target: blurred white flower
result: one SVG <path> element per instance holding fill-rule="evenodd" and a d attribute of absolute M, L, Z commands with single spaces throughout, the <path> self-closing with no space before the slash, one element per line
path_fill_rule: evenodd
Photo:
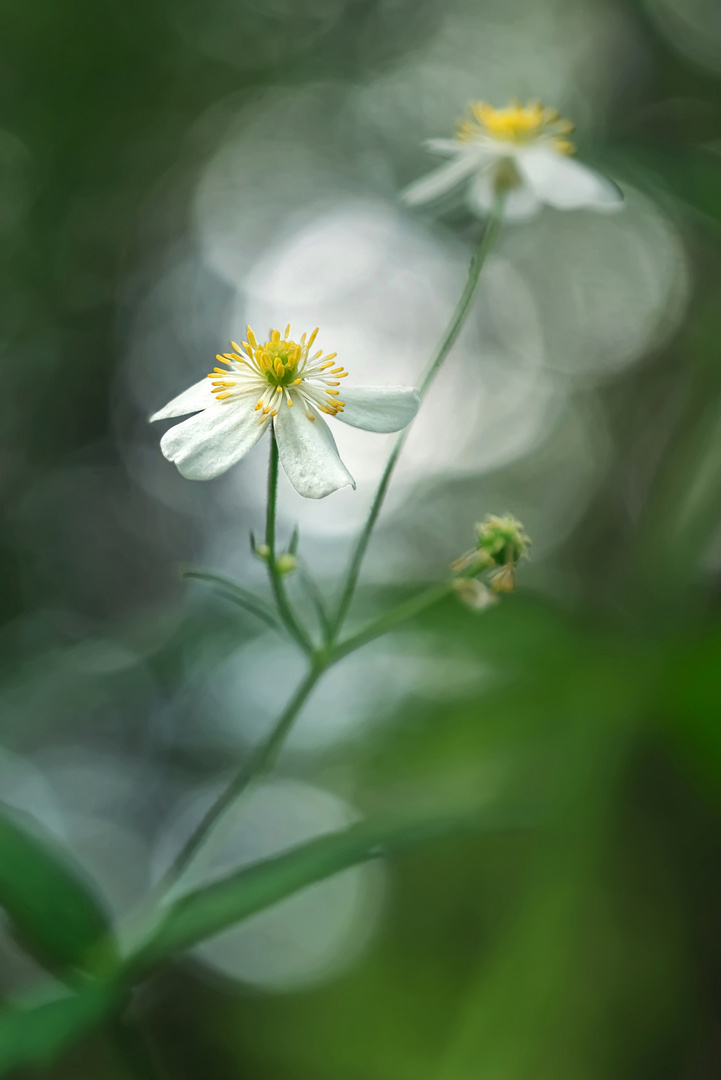
<path fill-rule="evenodd" d="M 290 324 L 282 340 L 279 330 L 272 330 L 270 340 L 260 345 L 251 328 L 247 327 L 248 340 L 239 345 L 231 341 L 233 351 L 216 357 L 227 369 L 216 368 L 209 376 L 188 389 L 151 417 L 152 421 L 196 413 L 165 433 L 161 440 L 162 452 L 188 480 L 209 480 L 225 472 L 254 446 L 271 422 L 277 439 L 280 460 L 288 478 L 301 496 L 318 499 L 355 482 L 339 456 L 333 436 L 319 413 L 334 416 L 351 426 L 375 432 L 394 432 L 406 426 L 414 417 L 421 401 L 416 389 L 404 387 L 369 387 L 343 390 L 343 401 L 337 388 L 348 373 L 335 361 L 335 353 L 324 355 L 322 349 L 310 355 L 318 330 L 302 335 L 299 344 L 290 339 Z"/>
<path fill-rule="evenodd" d="M 560 117 L 555 109 L 544 108 L 538 101 L 524 105 L 517 100 L 506 108 L 497 109 L 483 102 L 471 103 L 468 117 L 460 120 L 455 138 L 426 140 L 426 148 L 451 160 L 409 186 L 402 195 L 408 205 L 418 205 L 440 197 L 461 184 L 468 182 L 468 203 L 473 212 L 485 217 L 491 211 L 496 190 L 505 190 L 504 219 L 525 220 L 534 216 L 544 204 L 564 210 L 588 207 L 603 211 L 614 211 L 623 205 L 623 195 L 615 184 L 588 167 L 570 159 L 576 147 L 568 140 L 574 125 Z"/>

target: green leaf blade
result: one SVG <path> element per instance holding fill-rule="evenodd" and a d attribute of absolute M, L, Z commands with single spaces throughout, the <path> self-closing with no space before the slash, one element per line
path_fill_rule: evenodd
<path fill-rule="evenodd" d="M 87 973 L 114 961 L 116 954 L 112 924 L 109 915 L 81 873 L 58 845 L 35 829 L 29 818 L 27 824 L 19 815 L 0 807 L 0 905 L 8 915 L 13 932 L 19 943 L 47 969 L 55 973 L 70 969 L 78 969 Z"/>
<path fill-rule="evenodd" d="M 490 828 L 509 827 L 508 823 L 486 821 L 477 813 L 470 815 L 385 823 L 363 823 L 342 832 L 324 836 L 241 870 L 228 877 L 185 895 L 171 905 L 165 918 L 151 939 L 130 962 L 130 969 L 142 971 L 173 954 L 193 946 L 306 888 L 344 870 L 380 856 L 397 854 L 443 838 Z"/>

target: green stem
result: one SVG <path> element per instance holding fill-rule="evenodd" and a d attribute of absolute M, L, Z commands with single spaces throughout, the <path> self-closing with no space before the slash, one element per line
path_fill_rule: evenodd
<path fill-rule="evenodd" d="M 253 780 L 262 775 L 272 766 L 291 727 L 310 694 L 325 671 L 342 658 L 442 599 L 451 590 L 449 585 L 435 587 L 402 604 L 344 642 L 335 644 L 353 598 L 362 562 L 375 524 L 383 504 L 393 472 L 409 432 L 407 427 L 399 436 L 386 466 L 368 518 L 353 554 L 344 591 L 326 649 L 316 651 L 305 630 L 298 621 L 287 598 L 282 575 L 276 566 L 275 533 L 279 459 L 275 433 L 271 430 L 266 537 L 270 578 L 279 612 L 290 633 L 311 659 L 310 667 L 267 739 L 237 773 L 226 789 L 208 811 L 179 854 L 162 883 L 165 888 L 179 878 L 202 845 L 217 821 Z M 419 393 L 424 397 L 456 340 L 466 318 L 483 268 L 494 246 L 500 229 L 505 195 L 498 192 L 488 223 L 472 259 L 465 288 L 443 337 L 420 384 Z"/>
<path fill-rule="evenodd" d="M 446 330 L 421 381 L 419 393 L 422 400 L 425 396 L 454 344 L 467 317 L 482 270 L 495 245 L 502 222 L 505 192 L 497 192 L 491 214 L 478 246 L 471 259 L 466 285 Z M 366 522 L 357 542 L 351 559 L 344 589 L 334 623 L 334 635 L 338 634 L 347 616 L 356 588 L 361 567 L 372 533 L 381 510 L 396 466 L 412 425 L 409 425 L 399 434 L 384 471 Z"/>
<path fill-rule="evenodd" d="M 220 818 L 253 781 L 268 772 L 273 765 L 289 731 L 306 701 L 325 671 L 344 657 L 417 615 L 449 595 L 452 587 L 448 584 L 432 587 L 396 607 L 373 622 L 357 634 L 340 643 L 328 652 L 315 654 L 309 670 L 266 739 L 239 770 L 193 832 L 164 878 L 161 887 L 164 891 L 181 876 Z"/>
<path fill-rule="evenodd" d="M 339 643 L 332 652 L 332 663 L 355 651 L 370 642 L 384 635 L 398 626 L 422 613 L 451 594 L 453 585 L 447 583 L 434 586 L 385 613 L 356 634 Z"/>
<path fill-rule="evenodd" d="M 271 428 L 270 436 L 271 441 L 268 476 L 268 489 L 265 542 L 268 550 L 267 563 L 271 584 L 279 613 L 289 632 L 304 651 L 310 655 L 314 650 L 313 644 L 304 628 L 297 619 L 286 593 L 283 575 L 278 567 L 276 556 L 276 527 L 277 487 L 279 464 L 278 448 L 274 430 Z"/>
<path fill-rule="evenodd" d="M 217 822 L 225 812 L 246 789 L 252 781 L 264 774 L 273 764 L 289 730 L 313 689 L 330 662 L 326 661 L 311 666 L 267 738 L 238 771 L 222 793 L 209 809 L 187 841 L 164 877 L 162 884 L 163 892 L 179 879 Z"/>

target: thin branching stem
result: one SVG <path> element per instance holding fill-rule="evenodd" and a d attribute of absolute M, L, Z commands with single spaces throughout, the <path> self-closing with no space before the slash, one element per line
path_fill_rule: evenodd
<path fill-rule="evenodd" d="M 494 247 L 501 227 L 505 194 L 500 191 L 496 196 L 493 209 L 479 243 L 472 257 L 465 287 L 454 312 L 420 383 L 419 393 L 422 400 L 435 379 L 459 334 L 467 317 L 481 273 Z M 334 621 L 334 634 L 336 638 L 346 618 L 354 596 L 362 564 L 376 523 L 384 502 L 393 474 L 412 426 L 408 425 L 398 436 L 383 473 L 367 519 L 353 551 L 340 603 Z"/>
<path fill-rule="evenodd" d="M 339 643 L 338 637 L 354 595 L 362 562 L 396 465 L 408 434 L 408 427 L 398 437 L 383 474 L 370 512 L 353 554 L 340 605 L 323 648 L 315 649 L 307 631 L 296 616 L 286 594 L 283 576 L 278 567 L 276 556 L 276 517 L 279 458 L 275 433 L 271 430 L 266 529 L 267 560 L 272 587 L 280 616 L 292 636 L 309 657 L 308 671 L 266 739 L 242 766 L 193 832 L 165 877 L 163 884 L 166 888 L 180 877 L 204 842 L 218 820 L 254 780 L 265 774 L 273 765 L 292 725 L 324 673 L 339 660 L 422 612 L 448 595 L 451 586 L 447 583 L 427 590 L 380 617 L 358 633 Z M 448 326 L 418 388 L 422 399 L 426 394 L 456 340 L 468 313 L 482 271 L 495 244 L 502 221 L 504 194 L 498 194 L 488 223 L 470 263 L 466 285 Z"/>
<path fill-rule="evenodd" d="M 427 609 L 449 596 L 453 590 L 451 583 L 444 583 L 440 585 L 433 586 L 388 611 L 356 633 L 335 646 L 332 653 L 333 663 L 352 653 L 422 613 Z"/>
<path fill-rule="evenodd" d="M 271 442 L 268 475 L 268 488 L 266 526 L 267 563 L 271 584 L 279 613 L 290 634 L 307 654 L 311 655 L 315 649 L 305 629 L 297 618 L 288 598 L 282 573 L 279 568 L 276 553 L 276 519 L 279 460 L 277 443 L 274 431 L 271 426 L 270 438 Z"/>
<path fill-rule="evenodd" d="M 312 664 L 269 735 L 236 773 L 219 797 L 211 806 L 188 839 L 164 877 L 162 885 L 165 891 L 180 878 L 193 859 L 220 818 L 252 782 L 267 772 L 272 766 L 289 730 L 319 679 L 328 666 L 326 662 Z"/>

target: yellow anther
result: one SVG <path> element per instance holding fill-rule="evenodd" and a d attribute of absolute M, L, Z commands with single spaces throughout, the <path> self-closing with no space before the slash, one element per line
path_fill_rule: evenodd
<path fill-rule="evenodd" d="M 333 404 L 339 407 L 337 411 L 341 411 L 345 406 L 347 404 L 343 402 L 339 400 Z"/>
<path fill-rule="evenodd" d="M 292 385 L 296 386 L 301 384 L 303 382 L 303 378 L 297 378 L 293 383 Z"/>
<path fill-rule="evenodd" d="M 273 344 L 278 344 L 280 340 L 280 332 L 276 329 L 271 330 L 271 337 L 270 339 Z"/>
<path fill-rule="evenodd" d="M 284 336 L 286 340 L 290 338 L 291 324 L 289 323 L 286 328 Z"/>
<path fill-rule="evenodd" d="M 240 347 L 236 342 L 231 340 L 230 344 L 231 344 L 232 349 L 237 353 L 241 353 L 241 349 Z"/>
<path fill-rule="evenodd" d="M 289 397 L 287 397 L 287 403 L 288 407 L 292 407 L 293 406 L 293 402 L 291 398 Z"/>
<path fill-rule="evenodd" d="M 262 408 L 262 399 L 258 401 L 258 402 L 254 408 L 254 412 Z"/>
<path fill-rule="evenodd" d="M 319 327 L 316 327 L 311 334 L 308 340 L 307 344 L 309 349 L 311 347 L 319 331 Z"/>
<path fill-rule="evenodd" d="M 220 393 L 216 392 L 216 400 L 226 399 L 232 395 L 231 391 L 224 391 Z"/>
<path fill-rule="evenodd" d="M 324 370 L 330 367 L 333 367 L 333 361 L 331 360 L 327 361 L 320 365 L 320 370 Z"/>
<path fill-rule="evenodd" d="M 283 388 L 280 386 L 278 386 L 275 392 L 279 394 L 282 393 Z"/>
<path fill-rule="evenodd" d="M 285 367 L 283 361 L 278 357 L 275 358 L 274 367 L 275 371 L 278 376 L 281 377 L 285 374 Z"/>
<path fill-rule="evenodd" d="M 327 392 L 326 393 L 330 395 L 339 395 L 339 391 L 337 390 L 329 389 L 325 391 Z"/>
<path fill-rule="evenodd" d="M 220 354 L 216 354 L 216 358 L 219 362 L 228 364 L 228 361 L 224 356 Z"/>
<path fill-rule="evenodd" d="M 258 343 L 256 338 L 250 326 L 246 326 L 246 330 L 248 341 L 254 349 L 258 347 Z"/>

